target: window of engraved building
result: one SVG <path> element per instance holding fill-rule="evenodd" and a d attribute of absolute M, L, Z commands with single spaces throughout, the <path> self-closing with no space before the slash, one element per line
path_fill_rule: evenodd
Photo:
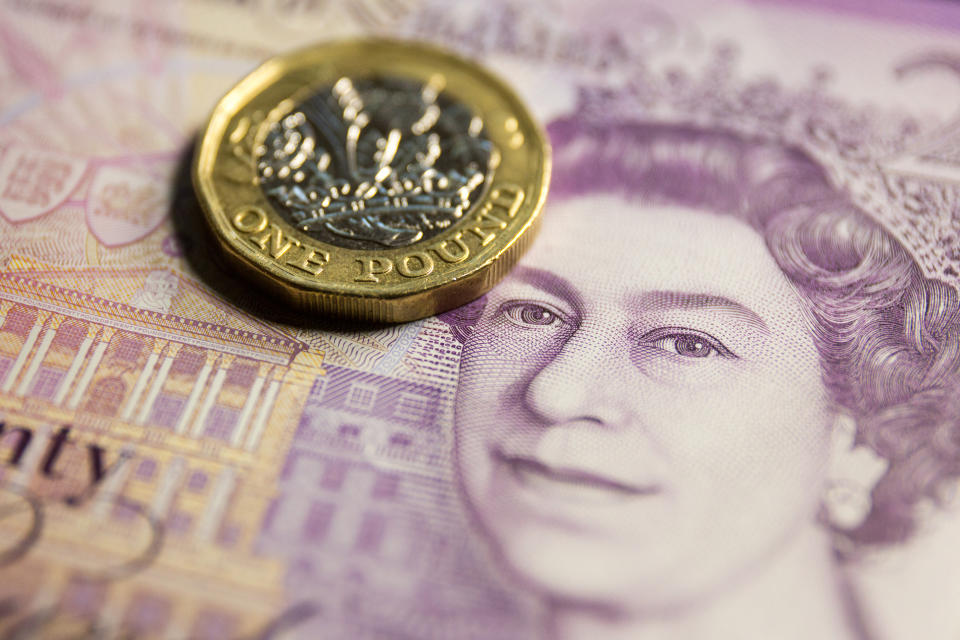
<path fill-rule="evenodd" d="M 141 339 L 129 336 L 119 336 L 111 346 L 112 358 L 116 360 L 128 363 L 136 362 L 139 358 L 144 348 L 145 344 Z"/>
<path fill-rule="evenodd" d="M 429 414 L 430 406 L 430 399 L 414 393 L 404 392 L 400 396 L 395 409 L 395 416 L 399 419 L 408 421 L 418 424 L 423 424 Z"/>
<path fill-rule="evenodd" d="M 249 388 L 253 383 L 257 374 L 257 366 L 253 363 L 241 360 L 237 360 L 229 368 L 225 381 L 226 385 L 232 385 L 244 388 Z"/>
<path fill-rule="evenodd" d="M 42 367 L 39 371 L 35 379 L 30 395 L 36 397 L 47 399 L 52 399 L 56 393 L 59 383 L 65 373 L 55 368 L 46 367 Z"/>
<path fill-rule="evenodd" d="M 37 312 L 34 310 L 16 306 L 9 310 L 4 320 L 2 330 L 24 337 L 30 332 L 36 322 Z"/>
<path fill-rule="evenodd" d="M 64 591 L 62 602 L 64 609 L 75 615 L 86 616 L 95 615 L 100 609 L 104 600 L 108 583 L 93 579 L 89 579 L 81 575 L 74 575 L 70 580 Z"/>
<path fill-rule="evenodd" d="M 170 616 L 171 606 L 170 601 L 163 597 L 146 592 L 141 591 L 133 595 L 124 618 L 124 628 L 130 630 L 133 638 L 165 627 Z"/>
<path fill-rule="evenodd" d="M 137 467 L 135 474 L 138 479 L 144 481 L 149 481 L 153 479 L 156 473 L 157 468 L 157 464 L 155 460 L 151 458 L 143 458 Z"/>
<path fill-rule="evenodd" d="M 87 326 L 80 321 L 74 320 L 69 320 L 63 322 L 56 331 L 56 334 L 53 341 L 53 346 L 73 351 L 77 350 L 87 334 Z"/>
<path fill-rule="evenodd" d="M 386 519 L 384 515 L 378 512 L 367 512 L 364 515 L 357 533 L 354 547 L 356 551 L 371 554 L 376 554 L 380 548 L 386 529 Z"/>
<path fill-rule="evenodd" d="M 168 515 L 165 531 L 180 535 L 187 533 L 191 528 L 193 521 L 193 516 L 189 513 L 185 511 L 175 509 Z"/>
<path fill-rule="evenodd" d="M 215 405 L 212 409 L 207 420 L 204 435 L 225 441 L 229 441 L 236 423 L 239 412 L 238 410 L 220 405 Z"/>
<path fill-rule="evenodd" d="M 208 477 L 203 471 L 195 470 L 190 474 L 187 484 L 187 489 L 193 492 L 201 492 L 206 489 L 208 482 Z"/>
<path fill-rule="evenodd" d="M 196 615 L 189 638 L 231 638 L 240 637 L 237 621 L 230 613 L 213 609 L 203 609 Z"/>
<path fill-rule="evenodd" d="M 197 374 L 205 362 L 206 358 L 206 354 L 203 350 L 187 346 L 180 349 L 173 362 L 171 368 L 171 373 L 177 375 L 183 375 L 192 376 Z"/>
<path fill-rule="evenodd" d="M 395 473 L 378 473 L 371 491 L 371 498 L 381 500 L 391 500 L 395 499 L 399 492 L 400 480 L 400 475 Z"/>
<path fill-rule="evenodd" d="M 243 531 L 239 525 L 235 523 L 224 523 L 219 530 L 216 539 L 218 544 L 225 548 L 231 548 L 237 545 L 240 540 Z"/>
<path fill-rule="evenodd" d="M 406 447 L 412 444 L 412 440 L 410 436 L 403 433 L 398 432 L 391 435 L 389 439 L 389 445 L 397 447 Z"/>
<path fill-rule="evenodd" d="M 310 393 L 310 397 L 311 401 L 315 401 L 322 398 L 324 390 L 326 386 L 327 381 L 325 377 L 317 377 L 314 381 Z"/>
<path fill-rule="evenodd" d="M 304 542 L 320 542 L 325 538 L 329 529 L 335 510 L 335 505 L 325 502 L 313 502 L 310 506 L 303 525 L 301 537 Z"/>
<path fill-rule="evenodd" d="M 342 488 L 347 473 L 350 467 L 349 461 L 344 460 L 334 459 L 326 462 L 320 481 L 321 487 L 329 490 L 336 491 Z"/>
<path fill-rule="evenodd" d="M 186 402 L 185 398 L 176 394 L 169 394 L 161 393 L 155 400 L 149 419 L 150 424 L 168 428 L 172 428 L 177 424 Z"/>
<path fill-rule="evenodd" d="M 358 437 L 362 429 L 359 426 L 350 424 L 344 424 L 339 427 L 338 434 L 339 436 L 352 439 Z"/>
<path fill-rule="evenodd" d="M 376 396 L 377 389 L 373 386 L 359 383 L 354 383 L 352 386 L 346 402 L 347 407 L 351 409 L 363 411 L 369 411 L 373 406 Z"/>

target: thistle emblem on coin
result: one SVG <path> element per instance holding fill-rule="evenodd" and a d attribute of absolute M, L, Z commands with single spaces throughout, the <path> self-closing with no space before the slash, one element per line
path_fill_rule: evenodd
<path fill-rule="evenodd" d="M 262 190 L 291 224 L 318 240 L 351 249 L 406 246 L 434 236 L 460 219 L 480 196 L 500 157 L 485 133 L 483 121 L 462 104 L 443 93 L 443 77 L 438 75 L 423 83 L 396 77 L 340 78 L 331 86 L 321 89 L 270 127 L 262 144 L 255 150 L 258 176 Z"/>

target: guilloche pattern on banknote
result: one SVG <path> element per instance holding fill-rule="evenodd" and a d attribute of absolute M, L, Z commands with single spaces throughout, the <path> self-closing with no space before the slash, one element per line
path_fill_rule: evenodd
<path fill-rule="evenodd" d="M 956 457 L 950 416 L 956 365 L 955 159 L 946 112 L 924 118 L 829 83 L 830 64 L 794 83 L 739 70 L 737 52 L 751 63 L 753 28 L 727 26 L 726 46 L 696 50 L 698 19 L 644 9 L 633 41 L 594 15 L 572 22 L 558 9 L 535 11 L 510 3 L 405 10 L 409 33 L 501 61 L 505 71 L 550 70 L 542 98 L 526 87 L 557 148 L 557 175 L 541 241 L 508 281 L 481 301 L 444 317 L 371 332 L 323 331 L 285 326 L 240 309 L 201 282 L 193 267 L 204 247 L 167 218 L 170 207 L 188 206 L 168 189 L 206 106 L 254 61 L 202 41 L 135 39 L 137 19 L 101 2 L 81 21 L 53 5 L 20 1 L 4 6 L 5 74 L 16 81 L 3 101 L 0 274 L 0 573 L 0 626 L 13 637 L 92 633 L 175 638 L 273 637 L 286 629 L 303 637 L 533 637 L 545 618 L 547 633 L 591 637 L 642 630 L 653 619 L 725 631 L 707 614 L 720 611 L 734 626 L 733 637 L 776 637 L 756 628 L 758 608 L 810 637 L 950 638 L 957 628 L 945 554 L 910 574 L 871 575 L 889 554 L 903 566 L 923 550 L 925 527 L 949 502 Z M 907 46 L 885 32 L 904 54 L 877 77 L 923 79 L 927 70 L 950 68 L 951 56 L 930 54 L 933 38 Z M 659 64 L 656 52 L 687 48 L 705 55 L 673 68 Z M 199 10 L 163 18 L 186 34 L 197 14 L 227 10 L 212 1 Z M 791 588 L 762 590 L 769 576 L 791 576 Z"/>

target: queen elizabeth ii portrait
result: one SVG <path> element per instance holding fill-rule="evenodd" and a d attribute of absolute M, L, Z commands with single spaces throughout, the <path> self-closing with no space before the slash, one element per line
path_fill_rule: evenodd
<path fill-rule="evenodd" d="M 547 610 L 546 636 L 564 638 L 859 639 L 876 637 L 845 574 L 864 550 L 904 541 L 914 532 L 916 507 L 931 500 L 960 473 L 960 413 L 956 394 L 960 340 L 957 293 L 951 286 L 925 277 L 913 258 L 889 233 L 832 185 L 821 168 L 797 148 L 714 129 L 638 122 L 596 124 L 572 116 L 548 127 L 555 148 L 553 184 L 540 238 L 512 273 L 485 298 L 444 316 L 463 348 L 455 406 L 455 456 L 458 485 L 473 522 L 504 573 L 542 600 Z"/>

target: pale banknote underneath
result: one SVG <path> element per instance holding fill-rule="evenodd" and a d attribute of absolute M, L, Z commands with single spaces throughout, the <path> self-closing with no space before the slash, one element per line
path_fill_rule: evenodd
<path fill-rule="evenodd" d="M 0 6 L 0 632 L 4 638 L 759 638 L 955 639 L 960 637 L 960 513 L 954 495 L 960 468 L 958 285 L 960 281 L 958 83 L 960 12 L 946 4 L 874 3 L 867 12 L 825 3 L 637 3 L 233 1 L 140 2 L 4 0 Z M 211 262 L 188 179 L 191 140 L 216 98 L 263 57 L 298 44 L 364 32 L 432 40 L 485 62 L 511 81 L 546 125 L 554 146 L 554 179 L 542 236 L 518 268 L 485 299 L 438 319 L 363 331 L 286 313 Z"/>

